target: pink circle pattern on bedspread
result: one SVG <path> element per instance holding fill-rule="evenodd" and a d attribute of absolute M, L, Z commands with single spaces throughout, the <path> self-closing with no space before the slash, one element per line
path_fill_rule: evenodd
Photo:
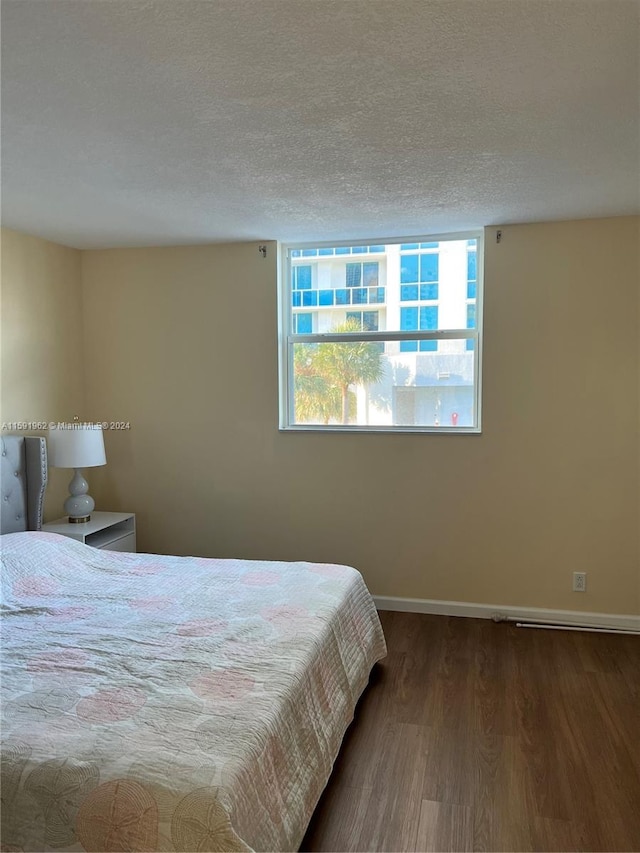
<path fill-rule="evenodd" d="M 97 723 L 121 721 L 131 717 L 146 703 L 146 697 L 141 690 L 134 688 L 113 688 L 100 690 L 88 697 L 81 699 L 78 703 L 76 711 L 79 718 L 87 722 L 93 722 Z"/>
<path fill-rule="evenodd" d="M 253 678 L 240 670 L 231 668 L 224 670 L 213 670 L 198 677 L 190 682 L 191 690 L 198 696 L 206 700 L 227 700 L 236 701 L 245 697 L 254 690 L 255 682 Z"/>
<path fill-rule="evenodd" d="M 22 597 L 32 597 L 49 596 L 53 595 L 58 591 L 59 587 L 58 583 L 51 578 L 34 575 L 18 579 L 13 586 L 14 595 Z"/>

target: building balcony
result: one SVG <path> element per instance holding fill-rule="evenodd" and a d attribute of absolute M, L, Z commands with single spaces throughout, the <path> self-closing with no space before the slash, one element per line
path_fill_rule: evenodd
<path fill-rule="evenodd" d="M 351 256 L 358 256 L 372 254 L 384 254 L 386 250 L 385 245 L 375 245 L 371 246 L 360 246 L 346 247 L 348 246 L 296 249 L 291 249 L 291 258 L 325 258 Z"/>
<path fill-rule="evenodd" d="M 384 305 L 386 301 L 386 288 L 379 286 L 371 286 L 367 287 L 357 287 L 315 290 L 307 289 L 292 292 L 292 308 L 297 308 L 366 305 Z"/>

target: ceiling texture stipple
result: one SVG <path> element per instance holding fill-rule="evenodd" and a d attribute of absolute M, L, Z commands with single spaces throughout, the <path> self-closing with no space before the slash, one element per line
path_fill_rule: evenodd
<path fill-rule="evenodd" d="M 634 0 L 106 0 L 2 0 L 2 212 L 5 225 L 79 248 L 186 244 L 262 239 L 293 241 L 373 238 L 455 231 L 489 224 L 622 215 L 640 212 L 640 4 Z"/>

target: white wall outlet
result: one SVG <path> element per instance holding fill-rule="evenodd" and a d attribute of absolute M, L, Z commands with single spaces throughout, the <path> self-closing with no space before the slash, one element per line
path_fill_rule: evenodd
<path fill-rule="evenodd" d="M 586 592 L 586 587 L 587 577 L 586 572 L 573 572 L 573 592 Z"/>

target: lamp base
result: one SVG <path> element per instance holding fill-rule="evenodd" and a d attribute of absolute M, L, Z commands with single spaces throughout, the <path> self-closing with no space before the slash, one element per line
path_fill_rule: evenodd
<path fill-rule="evenodd" d="M 70 523 L 85 523 L 90 520 L 91 513 L 95 507 L 95 503 L 92 497 L 87 494 L 88 490 L 88 483 L 84 478 L 80 469 L 75 469 L 75 473 L 73 478 L 69 485 L 70 494 L 67 498 L 64 504 L 64 509 Z"/>

